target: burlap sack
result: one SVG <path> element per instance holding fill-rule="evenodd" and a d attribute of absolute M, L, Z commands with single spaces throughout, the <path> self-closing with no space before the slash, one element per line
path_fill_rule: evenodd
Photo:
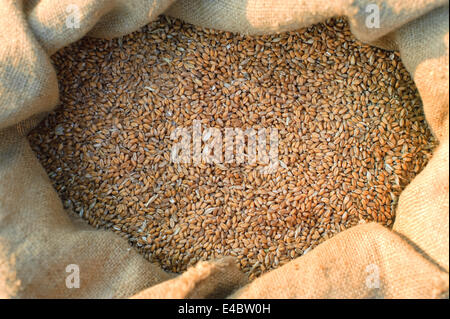
<path fill-rule="evenodd" d="M 256 298 L 415 297 L 432 298 L 448 296 L 449 271 L 449 84 L 449 45 L 448 2 L 443 0 L 368 1 L 328 0 L 309 1 L 305 0 L 182 0 L 178 1 L 150 0 L 28 0 L 1 0 L 0 9 L 0 297 L 33 298 L 113 297 L 158 298 L 208 298 L 213 297 Z M 276 32 L 304 27 L 333 16 L 344 15 L 348 17 L 352 31 L 360 40 L 388 49 L 399 49 L 404 64 L 411 73 L 422 97 L 426 119 L 440 144 L 429 164 L 402 193 L 397 211 L 397 217 L 392 231 L 374 223 L 357 226 L 340 234 L 286 265 L 263 276 L 249 284 L 231 258 L 201 263 L 178 276 L 167 273 L 144 259 L 122 239 L 111 232 L 93 229 L 71 213 L 65 211 L 45 172 L 30 149 L 26 135 L 58 102 L 57 79 L 49 59 L 50 54 L 86 35 L 110 38 L 132 32 L 153 20 L 162 12 L 197 25 L 251 34 Z M 367 28 L 365 22 L 367 17 L 366 6 L 375 2 L 380 10 L 380 28 Z M 77 264 L 80 270 L 80 288 L 66 288 L 66 266 Z M 66 23 L 74 5 L 78 6 L 79 28 L 69 28 Z"/>

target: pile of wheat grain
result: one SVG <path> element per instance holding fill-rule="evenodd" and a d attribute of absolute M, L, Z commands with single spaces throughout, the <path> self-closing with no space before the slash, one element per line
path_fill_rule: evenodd
<path fill-rule="evenodd" d="M 435 143 L 424 119 L 420 99 L 412 81 L 396 53 L 373 48 L 354 39 L 345 21 L 338 18 L 298 31 L 268 36 L 245 36 L 195 27 L 166 17 L 162 17 L 141 30 L 116 40 L 84 39 L 58 52 L 53 58 L 60 82 L 61 106 L 41 123 L 29 136 L 31 144 L 66 206 L 96 227 L 105 227 L 125 237 L 148 258 L 159 263 L 168 271 L 180 272 L 196 262 L 228 255 L 236 256 L 241 268 L 253 278 L 302 254 L 339 232 L 362 222 L 376 221 L 387 226 L 392 225 L 399 193 L 427 163 Z M 174 141 L 169 135 L 178 127 L 191 127 L 194 120 L 200 120 L 204 127 L 224 128 L 277 128 L 279 143 L 278 150 L 279 168 L 273 174 L 264 174 L 254 165 L 244 163 L 200 164 L 171 162 L 171 151 Z"/>

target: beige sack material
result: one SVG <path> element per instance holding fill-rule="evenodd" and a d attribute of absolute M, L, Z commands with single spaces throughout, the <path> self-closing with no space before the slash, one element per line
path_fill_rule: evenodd
<path fill-rule="evenodd" d="M 411 297 L 430 298 L 448 297 L 449 267 L 449 14 L 448 1 L 434 0 L 377 1 L 325 0 L 185 0 L 175 1 L 153 0 L 22 0 L 2 0 L 0 7 L 0 298 L 103 298 L 120 297 L 151 298 L 210 298 L 219 297 L 242 298 L 407 298 Z M 109 38 L 120 36 L 136 30 L 153 20 L 162 12 L 197 25 L 248 34 L 271 33 L 302 28 L 334 16 L 346 16 L 356 37 L 362 41 L 387 49 L 399 49 L 404 64 L 412 75 L 423 101 L 426 118 L 440 144 L 429 164 L 401 194 L 393 231 L 372 222 L 346 230 L 308 253 L 250 283 L 231 258 L 201 263 L 177 276 L 162 271 L 159 266 L 145 260 L 121 238 L 111 232 L 94 229 L 72 213 L 65 211 L 44 170 L 31 150 L 25 135 L 58 103 L 58 89 L 56 75 L 49 58 L 56 51 L 86 35 Z M 66 267 L 72 264 L 79 265 L 81 282 L 79 289 L 67 289 L 66 284 Z M 380 28 L 370 29 L 366 27 L 366 6 L 375 2 L 380 10 Z M 79 28 L 69 28 L 67 22 L 73 13 L 79 14 Z"/>

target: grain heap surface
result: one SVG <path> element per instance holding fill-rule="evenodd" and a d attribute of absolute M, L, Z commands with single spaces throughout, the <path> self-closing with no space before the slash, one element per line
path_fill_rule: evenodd
<path fill-rule="evenodd" d="M 30 142 L 65 205 L 95 226 L 107 228 L 125 237 L 149 259 L 158 262 L 167 271 L 180 272 L 198 261 L 229 255 L 237 257 L 240 266 L 252 279 L 303 254 L 337 233 L 362 222 L 374 221 L 391 226 L 400 192 L 427 163 L 435 143 L 422 114 L 420 98 L 412 81 L 396 53 L 384 51 L 362 44 L 353 38 L 345 21 L 338 18 L 298 31 L 268 36 L 245 36 L 195 27 L 176 20 L 162 17 L 141 30 L 119 39 L 105 40 L 85 38 L 52 56 L 60 81 L 61 107 L 47 117 L 29 136 Z M 280 166 L 274 174 L 262 174 L 255 165 L 231 163 L 194 165 L 173 163 L 170 159 L 173 142 L 169 135 L 178 127 L 190 127 L 194 120 L 201 120 L 204 127 L 229 128 L 278 128 Z"/>

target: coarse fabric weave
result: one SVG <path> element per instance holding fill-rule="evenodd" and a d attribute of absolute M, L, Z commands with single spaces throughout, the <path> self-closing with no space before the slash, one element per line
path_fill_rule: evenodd
<path fill-rule="evenodd" d="M 0 8 L 0 298 L 11 298 L 287 298 L 448 298 L 449 264 L 449 9 L 447 0 L 335 0 L 174 0 L 1 0 Z M 30 148 L 26 135 L 50 111 L 58 105 L 58 85 L 55 71 L 49 57 L 60 49 L 85 36 L 112 38 L 133 32 L 161 15 L 166 14 L 196 25 L 246 34 L 265 34 L 297 29 L 337 16 L 347 16 L 352 32 L 359 40 L 389 50 L 398 50 L 421 95 L 426 119 L 439 144 L 430 162 L 401 194 L 392 231 L 376 223 L 360 225 L 345 231 L 320 245 L 310 252 L 273 271 L 267 273 L 250 283 L 230 257 L 208 262 L 201 262 L 178 276 L 164 272 L 158 265 L 148 262 L 122 238 L 109 231 L 94 229 L 72 213 L 65 210 L 45 171 Z M 80 288 L 66 288 L 67 265 L 78 264 L 80 271 Z M 380 14 L 380 28 L 369 28 L 366 24 L 370 4 L 376 4 Z"/>

